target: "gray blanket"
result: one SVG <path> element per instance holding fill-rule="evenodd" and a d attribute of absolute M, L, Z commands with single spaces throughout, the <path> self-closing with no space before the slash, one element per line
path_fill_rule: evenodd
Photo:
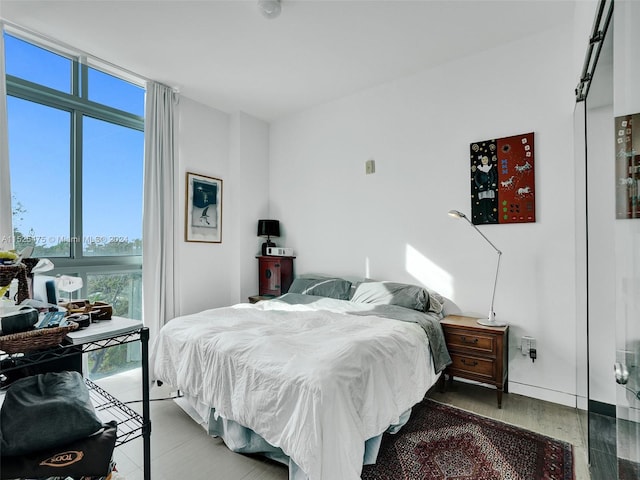
<path fill-rule="evenodd" d="M 313 304 L 315 309 L 363 316 L 372 315 L 407 322 L 415 323 L 421 326 L 427 335 L 436 373 L 441 372 L 447 366 L 451 364 L 451 359 L 445 343 L 444 334 L 440 322 L 442 315 L 429 312 L 423 312 L 393 305 L 379 305 L 354 302 L 310 295 L 288 293 L 269 301 L 279 301 L 290 304 Z"/>

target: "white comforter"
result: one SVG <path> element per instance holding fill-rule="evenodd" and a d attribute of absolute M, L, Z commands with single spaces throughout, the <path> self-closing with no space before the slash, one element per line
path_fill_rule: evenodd
<path fill-rule="evenodd" d="M 290 305 L 280 302 L 260 302 L 210 310 L 174 319 L 161 330 L 152 348 L 155 377 L 209 404 L 221 417 L 233 420 L 253 430 L 274 446 L 279 447 L 306 472 L 310 480 L 357 480 L 361 475 L 365 440 L 380 434 L 405 411 L 421 400 L 436 378 L 425 333 L 419 325 L 372 316 L 357 316 L 326 311 L 315 311 L 308 305 Z"/>

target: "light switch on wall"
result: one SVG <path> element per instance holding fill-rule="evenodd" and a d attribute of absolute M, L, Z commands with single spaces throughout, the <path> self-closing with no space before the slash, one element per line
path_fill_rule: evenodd
<path fill-rule="evenodd" d="M 375 173 L 375 160 L 371 159 L 366 161 L 366 174 L 371 174 Z"/>

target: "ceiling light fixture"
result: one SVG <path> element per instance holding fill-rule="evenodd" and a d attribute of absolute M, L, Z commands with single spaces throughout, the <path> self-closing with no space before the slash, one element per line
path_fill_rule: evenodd
<path fill-rule="evenodd" d="M 267 18 L 272 19 L 278 17 L 281 12 L 281 0 L 258 0 L 258 7 L 263 16 Z"/>

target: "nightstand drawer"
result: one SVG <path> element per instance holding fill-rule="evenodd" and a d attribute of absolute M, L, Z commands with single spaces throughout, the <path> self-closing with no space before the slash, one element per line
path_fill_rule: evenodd
<path fill-rule="evenodd" d="M 471 332 L 467 330 L 452 328 L 445 329 L 445 337 L 448 348 L 453 351 L 459 350 L 470 353 L 475 352 L 488 355 L 495 356 L 497 352 L 497 344 L 495 335 L 487 334 L 480 332 Z"/>
<path fill-rule="evenodd" d="M 462 376 L 475 379 L 482 381 L 482 379 L 496 381 L 496 364 L 495 360 L 491 359 L 451 353 L 452 364 L 448 367 L 447 371 L 454 376 Z"/>

